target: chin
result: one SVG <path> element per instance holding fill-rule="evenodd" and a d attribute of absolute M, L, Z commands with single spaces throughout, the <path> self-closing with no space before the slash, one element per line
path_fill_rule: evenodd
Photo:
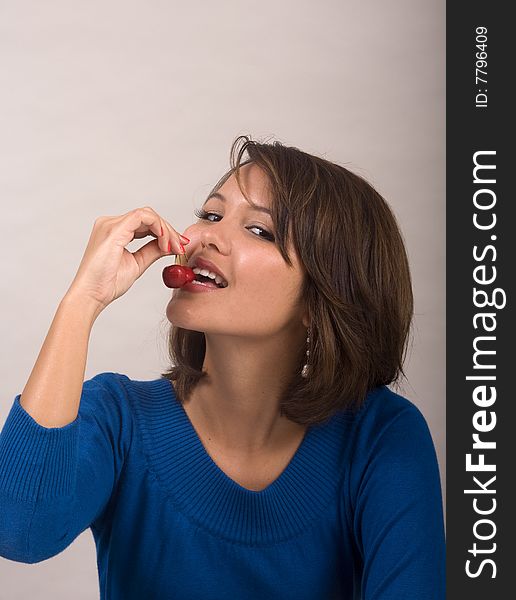
<path fill-rule="evenodd" d="M 200 323 L 206 323 L 207 316 L 202 315 L 199 310 L 194 311 L 178 302 L 176 302 L 172 299 L 168 304 L 166 310 L 166 316 L 169 322 L 175 327 L 204 333 L 204 326 Z"/>

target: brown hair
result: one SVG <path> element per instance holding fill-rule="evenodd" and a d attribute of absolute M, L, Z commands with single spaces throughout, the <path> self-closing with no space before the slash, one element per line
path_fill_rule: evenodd
<path fill-rule="evenodd" d="M 233 173 L 243 195 L 249 201 L 241 185 L 239 167 L 251 162 L 262 168 L 268 178 L 276 243 L 286 263 L 293 266 L 286 248 L 290 239 L 306 271 L 301 297 L 305 300 L 310 322 L 309 375 L 306 379 L 300 375 L 306 356 L 306 347 L 299 347 L 299 368 L 280 399 L 280 413 L 296 423 L 311 424 L 324 422 L 341 409 L 359 409 L 370 389 L 397 382 L 402 374 L 413 313 L 413 297 L 408 258 L 397 222 L 387 203 L 373 187 L 362 178 L 339 165 L 278 142 L 260 143 L 240 135 L 233 143 L 230 153 L 230 169 L 217 183 L 210 193 L 216 192 Z M 206 347 L 204 333 L 170 326 L 169 335 L 169 356 L 173 367 L 161 376 L 173 381 L 178 399 L 187 399 L 195 384 L 208 374 L 202 369 Z M 249 158 L 241 161 L 246 150 Z"/>

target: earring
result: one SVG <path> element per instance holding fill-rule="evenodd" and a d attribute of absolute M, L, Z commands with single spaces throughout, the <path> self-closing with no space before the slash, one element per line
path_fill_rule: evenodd
<path fill-rule="evenodd" d="M 309 326 L 307 332 L 307 336 L 306 340 L 307 344 L 306 357 L 306 363 L 303 367 L 301 372 L 301 376 L 305 378 L 308 376 L 309 366 L 309 364 L 308 366 L 310 350 L 309 352 L 310 336 L 311 331 Z"/>

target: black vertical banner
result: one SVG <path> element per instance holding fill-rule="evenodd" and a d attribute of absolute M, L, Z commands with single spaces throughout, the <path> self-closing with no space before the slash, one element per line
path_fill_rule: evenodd
<path fill-rule="evenodd" d="M 510 144 L 515 118 L 509 108 L 509 89 L 514 67 L 513 25 L 508 13 L 510 3 L 478 1 L 460 2 L 448 1 L 447 6 L 447 250 L 447 565 L 447 599 L 492 600 L 515 597 L 516 567 L 516 485 L 516 397 L 513 380 L 516 374 L 515 327 L 514 321 L 516 242 L 514 214 L 515 193 L 508 187 L 516 172 L 515 153 Z"/>

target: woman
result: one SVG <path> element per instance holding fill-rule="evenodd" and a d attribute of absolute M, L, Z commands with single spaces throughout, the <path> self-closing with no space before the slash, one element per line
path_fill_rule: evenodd
<path fill-rule="evenodd" d="M 37 362 L 22 394 L 17 396 L 0 436 L 0 555 L 31 564 L 61 553 L 85 528 L 91 528 L 97 549 L 101 598 L 303 599 L 438 600 L 444 597 L 444 531 L 438 466 L 427 422 L 413 403 L 387 388 L 401 377 L 414 305 L 407 256 L 395 218 L 385 201 L 366 181 L 341 166 L 281 144 L 260 144 L 242 135 L 231 148 L 231 168 L 214 187 L 192 225 L 181 235 L 150 207 L 97 220 L 78 272 L 57 312 Z M 105 307 L 125 293 L 154 261 L 173 252 L 186 255 L 199 280 L 174 291 L 166 312 L 169 320 L 171 369 L 155 381 L 136 381 L 117 373 L 103 373 L 83 382 L 88 342 L 93 322 Z M 132 255 L 124 248 L 131 240 L 149 235 L 157 237 Z"/>

